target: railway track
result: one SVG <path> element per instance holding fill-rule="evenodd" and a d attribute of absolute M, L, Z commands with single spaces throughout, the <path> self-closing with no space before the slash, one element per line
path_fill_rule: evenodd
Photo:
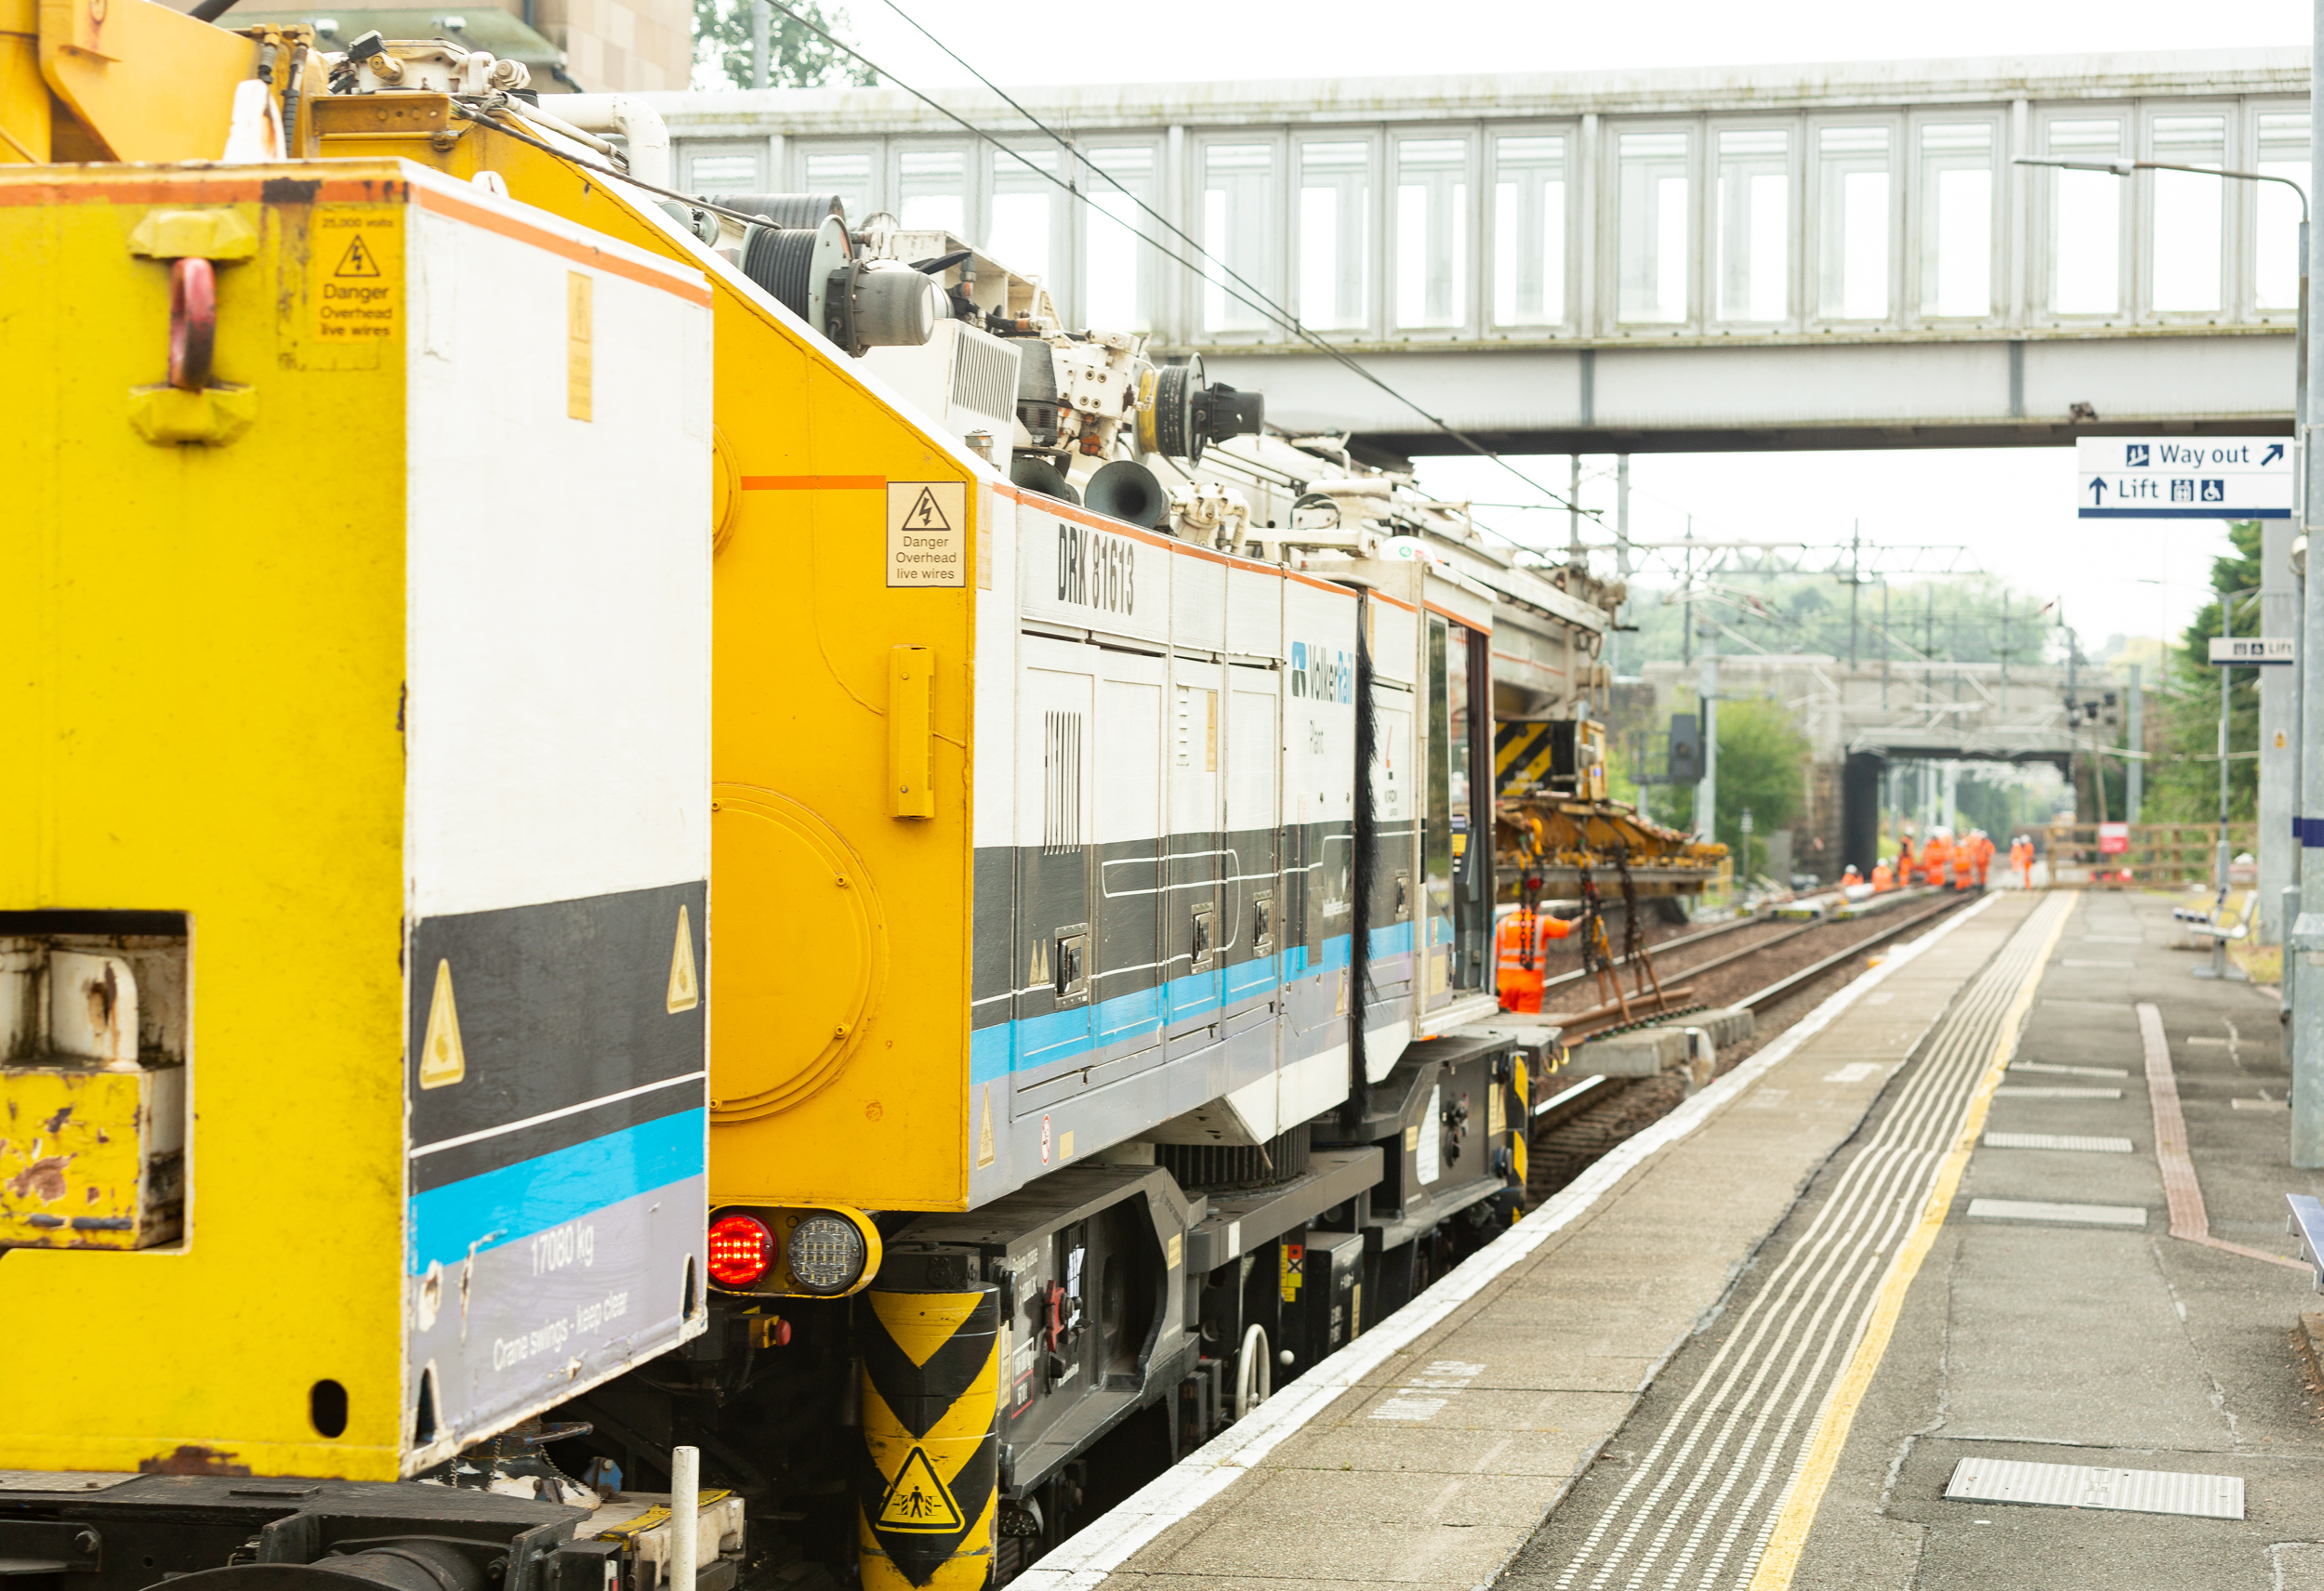
<path fill-rule="evenodd" d="M 1664 988 L 1688 987 L 1688 1008 L 1742 1006 L 1760 1016 L 1802 996 L 1876 948 L 1932 924 L 1975 897 L 1959 893 L 1868 934 L 1850 936 L 1855 922 L 1813 921 L 1701 961 L 1659 972 Z M 1575 1080 L 1564 1092 L 1552 1095 L 1538 1116 L 1527 1164 L 1527 1202 L 1538 1203 L 1578 1177 L 1591 1163 L 1676 1108 L 1689 1091 L 1686 1078 L 1678 1072 L 1642 1078 L 1590 1077 L 1585 1060 L 1570 1063 Z M 1759 987 L 1750 986 L 1749 963 L 1811 935 L 1846 941 Z M 1745 1058 L 1755 1043 L 1720 1054 L 1719 1070 L 1723 1072 Z M 1714 937 L 1707 933 L 1653 948 L 1665 951 Z M 1584 1032 L 1595 1034 L 1618 1021 L 1590 1021 Z M 1738 971 L 1745 975 L 1740 992 L 1725 993 Z M 1726 970 L 1727 979 L 1710 979 L 1710 974 Z"/>

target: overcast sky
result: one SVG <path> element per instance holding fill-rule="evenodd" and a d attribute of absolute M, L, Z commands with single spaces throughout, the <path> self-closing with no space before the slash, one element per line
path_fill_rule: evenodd
<path fill-rule="evenodd" d="M 932 0 L 897 2 L 987 74 L 1007 85 L 1050 78 L 1061 70 L 1086 83 L 1568 70 L 2306 45 L 2313 15 L 2307 0 L 2216 0 L 2197 9 L 2148 0 L 2114 0 L 2103 7 L 2053 0 L 1956 0 L 1945 6 L 1869 6 L 1856 0 L 1779 0 L 1755 7 L 1726 0 L 1664 0 L 1646 7 L 1516 0 L 1469 0 L 1451 10 L 1351 0 L 1328 7 L 1279 0 L 1178 0 L 1165 15 L 1144 7 L 1089 7 L 1004 42 Z M 2070 592 L 2066 614 L 2093 649 L 2112 634 L 2174 632 L 2203 600 L 2210 559 L 2226 546 L 2224 527 L 2208 521 L 2078 522 L 2070 449 L 1640 456 L 1633 461 L 1632 533 L 1642 539 L 1683 535 L 1690 512 L 1701 536 L 1845 538 L 1858 520 L 1869 541 L 1967 544 L 1982 567 L 2045 597 Z M 883 0 L 847 0 L 850 32 L 868 55 L 915 86 L 962 85 L 973 80 L 928 44 Z M 1524 489 L 1487 462 L 1447 459 L 1424 462 L 1421 482 L 1446 496 L 1513 501 Z M 1593 460 L 1584 501 L 1612 506 L 1611 460 Z M 1502 515 L 1512 530 L 1538 525 L 1562 544 L 1562 517 Z M 1565 459 L 1523 460 L 1527 472 L 1563 488 Z"/>
<path fill-rule="evenodd" d="M 1944 6 L 1868 5 L 1859 0 L 1773 0 L 1757 6 L 1727 0 L 1660 0 L 1649 6 L 1583 5 L 1565 0 L 1470 0 L 1447 8 L 1347 0 L 1327 7 L 1287 0 L 1180 0 L 1162 10 L 1142 6 L 1079 7 L 1023 28 L 989 28 L 975 12 L 930 0 L 896 2 L 994 80 L 1008 85 L 1052 79 L 1061 71 L 1084 83 L 1542 71 L 2126 50 L 2185 50 L 2306 44 L 2312 12 L 2304 0 L 2214 0 L 2198 8 L 2149 0 L 1952 0 Z M 916 87 L 971 83 L 881 0 L 844 0 L 851 33 L 866 54 Z"/>

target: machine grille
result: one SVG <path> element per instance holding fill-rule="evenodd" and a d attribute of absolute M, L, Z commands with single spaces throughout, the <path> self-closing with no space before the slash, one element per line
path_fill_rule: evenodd
<path fill-rule="evenodd" d="M 1019 380 L 1019 351 L 1012 343 L 963 327 L 957 338 L 954 362 L 951 401 L 954 406 L 982 415 L 992 416 L 1005 424 L 1015 414 Z"/>
<path fill-rule="evenodd" d="M 1182 1188 L 1189 1191 L 1209 1191 L 1268 1187 L 1305 1175 L 1310 1161 L 1310 1125 L 1304 1122 L 1259 1146 L 1155 1144 L 1156 1164 L 1170 1171 Z"/>
<path fill-rule="evenodd" d="M 1082 769 L 1083 716 L 1080 712 L 1050 711 L 1044 713 L 1044 850 L 1052 853 L 1078 848 L 1082 844 Z"/>

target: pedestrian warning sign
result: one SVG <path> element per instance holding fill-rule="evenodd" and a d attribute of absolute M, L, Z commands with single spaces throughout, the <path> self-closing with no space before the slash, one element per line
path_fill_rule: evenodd
<path fill-rule="evenodd" d="M 309 288 L 315 336 L 334 343 L 390 339 L 398 334 L 403 298 L 403 216 L 399 211 L 370 207 L 323 206 L 315 210 L 309 243 Z"/>
<path fill-rule="evenodd" d="M 676 939 L 667 986 L 667 1009 L 672 1015 L 695 1008 L 700 999 L 698 977 L 692 941 L 689 909 L 681 904 L 677 925 Z"/>
<path fill-rule="evenodd" d="M 963 587 L 967 585 L 968 529 L 965 482 L 957 481 L 891 481 L 888 483 L 887 585 L 891 587 L 929 586 Z"/>
<path fill-rule="evenodd" d="M 465 1062 L 448 961 L 440 959 L 419 1065 L 418 1083 L 423 1090 L 459 1083 L 465 1076 Z"/>
<path fill-rule="evenodd" d="M 966 1528 L 958 1506 L 935 1471 L 923 1448 L 914 1445 L 884 1498 L 875 1526 L 879 1530 L 952 1533 Z"/>

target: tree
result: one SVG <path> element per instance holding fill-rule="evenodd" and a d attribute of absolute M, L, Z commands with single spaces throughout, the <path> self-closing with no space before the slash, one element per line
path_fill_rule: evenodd
<path fill-rule="evenodd" d="M 1764 835 L 1792 826 L 1805 795 L 1805 771 L 1812 753 L 1808 739 L 1788 708 L 1771 698 L 1723 698 L 1717 703 L 1717 837 L 1736 849 L 1738 875 L 1764 866 Z M 1697 785 L 1655 786 L 1657 815 L 1681 827 L 1693 826 Z M 1747 809 L 1753 814 L 1752 856 L 1741 856 L 1741 813 Z M 1692 710 L 1692 703 L 1681 703 L 1679 711 Z"/>
<path fill-rule="evenodd" d="M 848 22 L 845 11 L 835 9 L 827 18 L 816 0 L 784 0 L 797 17 L 776 8 L 771 15 L 768 87 L 808 87 L 839 84 L 871 85 L 878 80 L 871 69 L 841 52 L 809 29 L 808 22 L 838 38 Z M 750 0 L 693 0 L 695 86 L 699 88 L 746 87 L 752 84 L 752 9 Z"/>
<path fill-rule="evenodd" d="M 2183 632 L 2182 644 L 2172 655 L 2160 703 L 2164 745 L 2146 778 L 2144 820 L 2153 822 L 2210 822 L 2217 816 L 2218 766 L 2216 762 L 2220 671 L 2208 664 L 2210 639 L 2220 634 L 2220 599 L 2215 597 Z M 2260 521 L 2232 521 L 2228 530 L 2235 551 L 2213 560 L 2212 585 L 2224 595 L 2258 587 L 2262 580 Z M 2256 669 L 2235 669 L 2230 696 L 2230 748 L 2247 752 L 2258 746 L 2258 691 Z M 2256 812 L 2257 760 L 2249 756 L 2230 762 L 2230 812 L 2236 820 L 2249 820 Z M 2238 600 L 2230 634 L 2258 635 L 2260 620 L 2258 602 Z"/>

